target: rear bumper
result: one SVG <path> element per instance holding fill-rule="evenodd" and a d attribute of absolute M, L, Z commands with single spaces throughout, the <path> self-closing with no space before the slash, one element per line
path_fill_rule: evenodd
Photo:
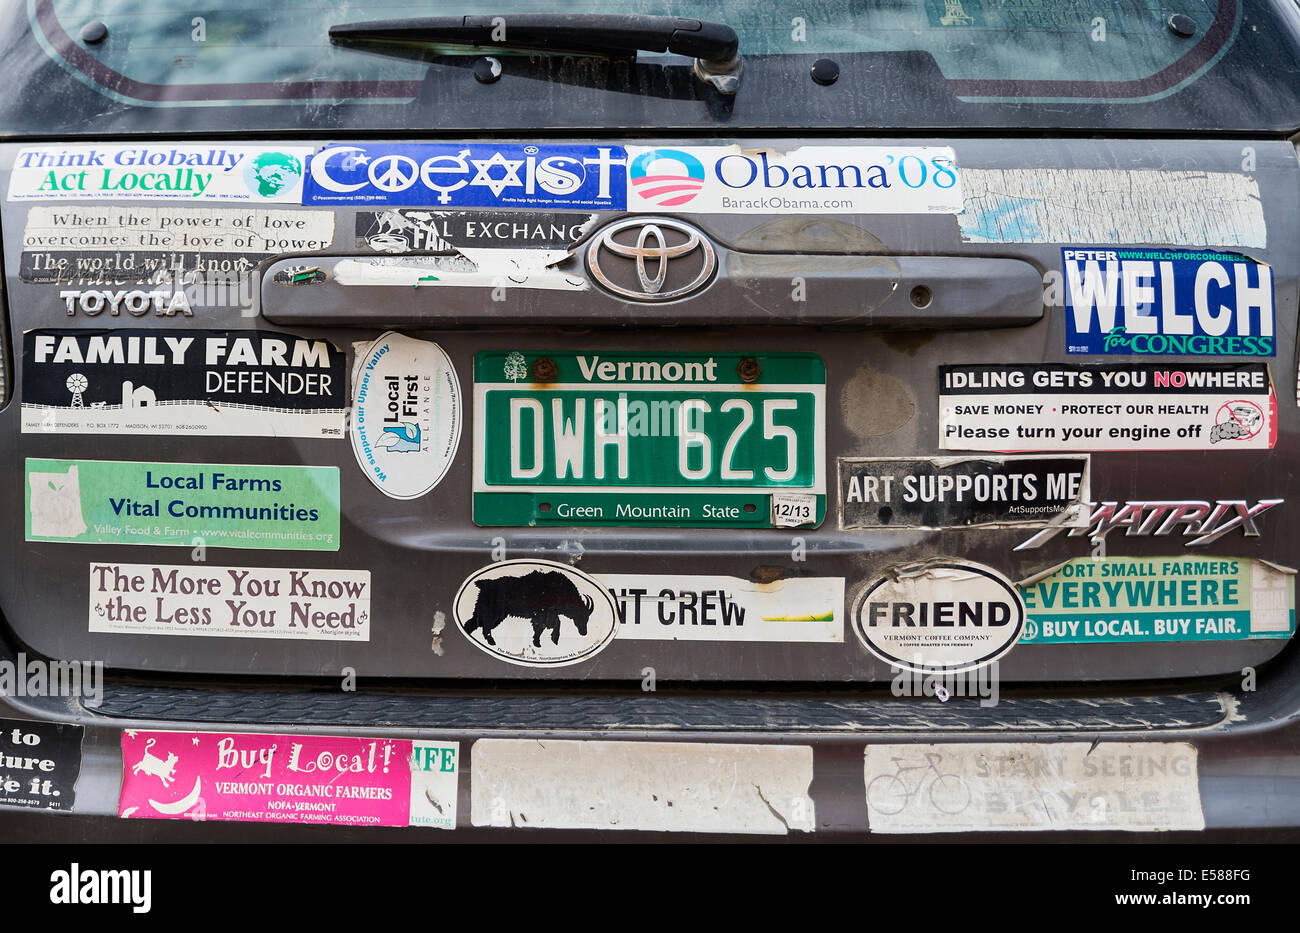
<path fill-rule="evenodd" d="M 356 841 L 466 841 L 608 838 L 721 839 L 735 836 L 738 824 L 692 824 L 688 818 L 662 833 L 639 832 L 635 815 L 606 830 L 572 829 L 523 832 L 507 799 L 504 821 L 487 820 L 474 783 L 494 780 L 475 765 L 476 750 L 483 741 L 555 748 L 567 742 L 598 743 L 615 757 L 631 754 L 630 770 L 637 771 L 640 751 L 688 744 L 714 753 L 738 746 L 799 750 L 809 761 L 807 795 L 813 805 L 807 826 L 794 823 L 783 805 L 772 810 L 780 824 L 745 830 L 806 840 L 1043 838 L 1042 833 L 1006 832 L 995 826 L 952 834 L 935 824 L 922 835 L 874 831 L 863 755 L 870 748 L 976 743 L 986 750 L 1055 743 L 1149 743 L 1166 748 L 1194 746 L 1203 832 L 1163 834 L 1165 839 L 1212 839 L 1226 833 L 1300 830 L 1300 724 L 1282 710 L 1281 684 L 1294 677 L 1294 652 L 1287 651 L 1250 693 L 1206 685 L 1176 693 L 1093 687 L 1051 696 L 1023 689 L 1003 692 L 994 706 L 975 698 L 894 697 L 887 688 L 831 695 L 824 688 L 806 695 L 759 695 L 663 688 L 653 693 L 629 694 L 576 687 L 534 692 L 358 689 L 355 693 L 308 685 L 270 688 L 195 683 L 179 686 L 109 679 L 96 708 L 75 697 L 5 697 L 0 703 L 0 718 L 81 724 L 85 731 L 72 813 L 3 807 L 0 822 L 9 838 L 118 840 L 251 838 Z M 339 826 L 208 823 L 168 829 L 160 820 L 117 820 L 123 773 L 122 734 L 127 730 L 375 737 L 460 743 L 455 832 Z M 1047 835 L 1084 841 L 1133 838 L 1132 832 L 1114 832 L 1104 818 L 1095 825 Z M 614 772 L 593 766 L 590 774 L 570 773 L 567 779 L 601 798 Z M 1134 777 L 1121 801 L 1134 807 L 1150 784 Z"/>

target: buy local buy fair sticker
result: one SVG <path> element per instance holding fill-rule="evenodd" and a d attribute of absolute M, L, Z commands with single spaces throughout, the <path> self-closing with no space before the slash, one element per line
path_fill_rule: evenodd
<path fill-rule="evenodd" d="M 1072 559 L 1018 583 L 1028 616 L 1021 644 L 1208 641 L 1290 637 L 1295 631 L 1295 572 L 1258 559 L 1190 557 L 1162 558 L 1082 558 Z"/>

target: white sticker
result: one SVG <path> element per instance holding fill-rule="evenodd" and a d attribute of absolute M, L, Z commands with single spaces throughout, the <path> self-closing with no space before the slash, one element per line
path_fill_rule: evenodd
<path fill-rule="evenodd" d="M 728 576 L 685 576 L 622 574 L 595 574 L 595 578 L 610 591 L 619 609 L 621 621 L 616 638 L 637 640 L 811 643 L 842 643 L 844 627 L 844 578 L 790 578 L 763 584 Z"/>
<path fill-rule="evenodd" d="M 89 632 L 96 633 L 203 636 L 365 642 L 370 640 L 370 572 L 352 570 L 133 564 L 104 561 L 89 564 Z"/>
<path fill-rule="evenodd" d="M 371 482 L 388 497 L 411 500 L 427 494 L 441 481 L 452 464 L 458 445 L 462 423 L 460 386 L 452 362 L 439 345 L 387 331 L 357 356 L 350 436 L 357 461 Z"/>
<path fill-rule="evenodd" d="M 925 673 L 958 673 L 978 669 L 998 660 L 1016 645 L 1025 624 L 1024 603 L 1012 583 L 994 569 L 974 562 L 937 560 L 894 568 L 871 584 L 859 599 L 853 617 L 853 628 L 866 649 L 895 668 Z"/>
<path fill-rule="evenodd" d="M 22 243 L 23 250 L 90 252 L 143 251 L 147 253 L 186 251 L 272 255 L 277 253 L 327 250 L 333 242 L 334 212 L 325 210 L 198 208 L 111 205 L 73 208 L 36 206 L 29 210 Z M 74 268 L 65 271 L 74 276 L 102 271 L 103 258 L 80 260 Z M 110 272 L 139 274 L 143 269 L 114 267 Z"/>
<path fill-rule="evenodd" d="M 63 146 L 40 146 L 21 150 L 15 159 L 8 192 L 8 200 L 179 200 L 191 203 L 222 201 L 301 204 L 304 164 L 313 151 L 310 147 L 239 146 L 222 143 L 194 144 L 137 143 L 131 144 L 104 143 Z"/>
<path fill-rule="evenodd" d="M 1066 169 L 966 169 L 961 172 L 965 202 L 959 221 L 963 241 L 982 243 L 1023 242 L 1102 245 L 1175 244 L 1186 247 L 1267 247 L 1267 235 L 1258 183 L 1250 175 L 1220 172 L 1151 170 Z"/>
<path fill-rule="evenodd" d="M 760 834 L 786 834 L 792 831 L 813 832 L 815 807 L 808 791 L 813 777 L 813 752 L 808 746 L 609 741 L 479 739 L 471 749 L 471 816 L 473 825 L 565 829 L 631 830 Z"/>
<path fill-rule="evenodd" d="M 1199 793 L 1197 748 L 1189 743 L 1130 742 L 1074 743 L 973 743 L 921 745 L 869 745 L 865 750 L 864 772 L 869 830 L 880 833 L 969 832 L 973 831 L 1202 830 L 1205 826 Z"/>
<path fill-rule="evenodd" d="M 569 257 L 569 251 L 478 248 L 462 247 L 457 256 L 400 256 L 362 257 L 339 260 L 333 266 L 333 281 L 342 286 L 392 286 L 414 288 L 445 287 L 449 286 L 500 289 L 516 288 L 550 290 L 583 291 L 590 286 L 585 278 L 552 267 Z"/>
<path fill-rule="evenodd" d="M 785 153 L 771 149 L 746 150 L 739 147 L 646 147 L 628 146 L 628 210 L 697 213 L 788 214 L 932 213 L 957 214 L 963 210 L 961 186 L 954 150 L 949 147 L 906 147 L 804 146 Z"/>
<path fill-rule="evenodd" d="M 1269 450 L 1277 442 L 1276 404 L 1267 363 L 1229 364 L 1115 364 L 1100 366 L 1061 364 L 981 364 L 940 366 L 939 429 L 942 449 L 1023 452 L 1131 450 Z"/>
<path fill-rule="evenodd" d="M 613 641 L 618 623 L 618 611 L 608 591 L 594 578 L 565 564 L 536 559 L 504 560 L 481 569 L 465 580 L 452 603 L 456 624 L 468 640 L 487 653 L 510 663 L 533 667 L 561 667 L 591 659 Z"/>
<path fill-rule="evenodd" d="M 459 768 L 459 743 L 417 740 L 412 741 L 411 781 L 409 825 L 446 829 L 456 829 Z"/>
<path fill-rule="evenodd" d="M 815 524 L 817 516 L 817 496 L 798 493 L 774 493 L 771 498 L 771 522 L 776 527 L 798 527 Z"/>

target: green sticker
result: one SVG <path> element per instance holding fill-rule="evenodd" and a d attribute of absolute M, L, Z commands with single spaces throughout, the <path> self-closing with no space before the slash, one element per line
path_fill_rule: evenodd
<path fill-rule="evenodd" d="M 1053 569 L 1051 573 L 1018 585 L 1029 615 L 1021 644 L 1209 641 L 1291 637 L 1295 629 L 1294 574 L 1263 561 L 1247 559 L 1187 557 L 1163 558 L 1083 558 L 1074 558 Z"/>
<path fill-rule="evenodd" d="M 335 467 L 201 464 L 78 460 L 49 460 L 26 459 L 26 541 L 133 544 L 339 551 L 339 470 Z"/>

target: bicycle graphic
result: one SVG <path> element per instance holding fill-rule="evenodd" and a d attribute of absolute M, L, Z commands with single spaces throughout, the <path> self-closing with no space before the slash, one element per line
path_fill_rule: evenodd
<path fill-rule="evenodd" d="M 958 774 L 940 772 L 937 767 L 943 756 L 935 753 L 925 753 L 926 763 L 903 767 L 904 758 L 892 758 L 896 771 L 892 774 L 882 774 L 872 780 L 867 789 L 867 800 L 870 807 L 883 815 L 894 815 L 901 812 L 913 799 L 918 797 L 930 776 L 928 792 L 930 803 L 940 812 L 951 815 L 964 811 L 970 805 L 971 791 Z M 909 786 L 903 775 L 919 772 L 919 778 L 914 786 Z"/>

